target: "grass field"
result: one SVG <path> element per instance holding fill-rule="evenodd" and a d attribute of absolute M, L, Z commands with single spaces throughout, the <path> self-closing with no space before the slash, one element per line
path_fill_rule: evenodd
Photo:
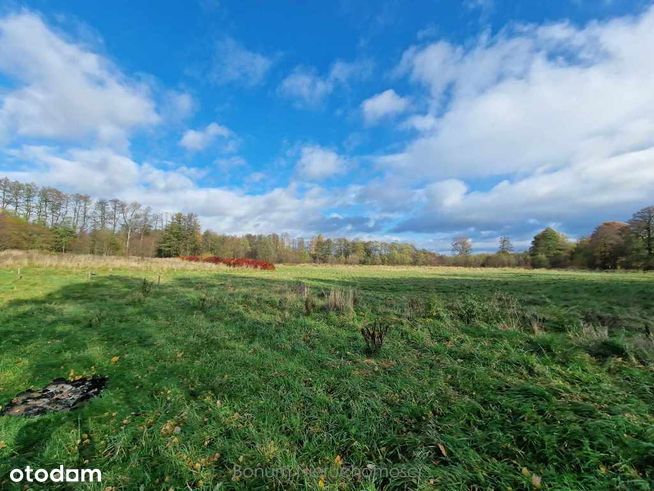
<path fill-rule="evenodd" d="M 652 489 L 654 477 L 654 343 L 645 333 L 654 318 L 654 274 L 383 267 L 280 266 L 273 273 L 222 268 L 170 269 L 159 263 L 138 270 L 127 263 L 77 263 L 40 266 L 35 262 L 9 262 L 0 269 L 0 406 L 28 387 L 42 387 L 54 378 L 98 374 L 110 377 L 105 393 L 75 411 L 28 418 L 0 416 L 0 489 L 11 489 L 8 473 L 13 468 L 89 467 L 102 470 L 103 482 L 88 489 L 467 489 Z M 376 318 L 392 326 L 380 353 L 369 355 L 359 329 Z M 341 292 L 347 300 L 328 305 Z M 355 299 L 353 312 L 349 307 L 350 288 Z"/>

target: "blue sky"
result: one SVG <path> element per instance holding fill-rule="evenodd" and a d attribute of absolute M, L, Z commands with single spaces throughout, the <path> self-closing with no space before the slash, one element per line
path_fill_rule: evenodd
<path fill-rule="evenodd" d="M 625 219 L 636 209 L 654 203 L 654 9 L 649 1 L 530 0 L 520 1 L 482 0 L 283 2 L 202 0 L 182 2 L 115 1 L 108 4 L 78 0 L 59 2 L 33 0 L 4 4 L 0 16 L 0 174 L 74 192 L 139 201 L 158 210 L 197 212 L 204 226 L 226 233 L 288 232 L 295 236 L 327 235 L 410 241 L 433 250 L 447 251 L 453 235 L 469 234 L 477 251 L 495 249 L 498 235 L 510 235 L 518 247 L 525 247 L 535 231 L 552 224 L 572 236 L 587 234 L 602 220 Z"/>

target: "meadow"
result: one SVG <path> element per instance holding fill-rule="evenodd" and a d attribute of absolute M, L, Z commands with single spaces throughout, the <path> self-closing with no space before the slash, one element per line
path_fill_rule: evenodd
<path fill-rule="evenodd" d="M 42 387 L 54 378 L 105 375 L 109 382 L 103 393 L 76 410 L 33 417 L 0 416 L 0 489 L 13 489 L 7 475 L 12 468 L 88 467 L 101 469 L 104 482 L 84 488 L 114 491 L 137 489 L 653 489 L 654 475 L 654 274 L 637 272 L 613 273 L 498 269 L 356 266 L 278 265 L 276 271 L 261 271 L 171 260 L 139 260 L 9 253 L 0 256 L 0 406 L 25 389 Z M 380 351 L 368 350 L 360 329 L 377 323 L 389 328 Z"/>

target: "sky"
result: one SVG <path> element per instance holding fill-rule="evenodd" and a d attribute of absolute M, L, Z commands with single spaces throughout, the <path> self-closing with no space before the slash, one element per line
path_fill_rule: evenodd
<path fill-rule="evenodd" d="M 197 212 L 204 227 L 227 234 L 286 232 L 297 237 L 326 236 L 410 242 L 431 250 L 448 253 L 453 236 L 471 236 L 475 252 L 495 250 L 500 235 L 511 237 L 517 249 L 526 248 L 535 232 L 550 225 L 574 238 L 588 234 L 603 220 L 626 220 L 635 210 L 654 203 L 654 4 L 643 0 L 411 0 L 348 0 L 318 1 L 210 0 L 166 1 L 8 0 L 0 8 L 0 175 L 100 198 L 134 200 L 160 211 Z"/>

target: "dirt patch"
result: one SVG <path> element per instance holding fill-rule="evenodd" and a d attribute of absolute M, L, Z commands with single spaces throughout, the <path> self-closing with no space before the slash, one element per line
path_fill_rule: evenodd
<path fill-rule="evenodd" d="M 100 394 L 107 384 L 107 377 L 97 376 L 88 378 L 85 377 L 72 381 L 61 378 L 56 379 L 40 390 L 28 390 L 19 394 L 7 405 L 0 411 L 0 415 L 27 416 L 35 416 L 50 412 L 57 412 L 68 411 L 77 407 L 84 402 Z"/>

